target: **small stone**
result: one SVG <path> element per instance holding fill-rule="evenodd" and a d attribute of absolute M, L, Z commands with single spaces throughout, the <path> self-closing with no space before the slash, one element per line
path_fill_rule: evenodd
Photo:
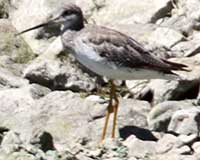
<path fill-rule="evenodd" d="M 124 145 L 127 146 L 128 150 L 128 156 L 130 157 L 135 156 L 133 157 L 141 158 L 141 159 L 146 157 L 147 155 L 151 155 L 156 153 L 156 142 L 152 141 L 143 141 L 133 136 L 129 137 L 131 138 L 127 138 L 126 143 L 125 141 Z"/>
<path fill-rule="evenodd" d="M 174 73 L 179 75 L 180 76 L 182 80 L 186 80 L 186 81 L 191 83 L 196 81 L 198 82 L 200 78 L 200 54 L 196 54 L 195 56 L 187 57 L 179 58 L 181 57 L 175 58 L 171 58 L 169 59 L 170 61 L 179 63 L 187 65 L 188 66 L 187 68 L 191 71 L 174 71 Z"/>
<path fill-rule="evenodd" d="M 1 146 L 4 152 L 8 154 L 10 154 L 11 153 L 19 150 L 20 146 L 22 143 L 21 138 L 20 140 L 19 134 L 12 131 L 10 131 L 6 133 L 1 143 Z"/>
<path fill-rule="evenodd" d="M 183 146 L 183 142 L 182 144 L 177 137 L 171 134 L 166 134 L 160 139 L 159 140 L 156 145 L 156 152 L 160 154 L 166 153 L 172 150 L 177 147 Z"/>
<path fill-rule="evenodd" d="M 107 100 L 97 95 L 91 95 L 85 98 L 85 100 L 87 100 L 95 102 L 102 104 L 106 103 L 107 101 Z"/>
<path fill-rule="evenodd" d="M 179 43 L 171 48 L 173 49 L 172 50 L 176 57 L 187 57 L 198 54 L 200 49 L 200 46 L 198 42 L 199 42 L 200 38 L 200 34 L 198 33 L 193 37 L 192 38 L 192 39 L 188 41 L 184 41 Z M 198 38 L 197 36 L 198 34 Z"/>
<path fill-rule="evenodd" d="M 94 77 L 92 77 L 87 74 L 80 69 L 77 65 L 73 64 L 74 62 L 68 58 L 65 62 L 61 62 L 61 60 L 54 58 L 53 60 L 51 59 L 47 59 L 43 57 L 39 57 L 33 61 L 28 66 L 24 71 L 24 77 L 30 80 L 30 82 L 35 83 L 42 84 L 40 85 L 46 86 L 52 89 L 56 89 L 63 90 L 70 89 L 77 92 L 78 91 L 90 91 L 94 90 L 96 86 L 94 82 Z"/>
<path fill-rule="evenodd" d="M 179 134 L 178 139 L 184 143 L 184 144 L 188 144 L 192 143 L 197 139 L 198 135 L 199 134 L 192 134 L 190 135 L 180 135 Z"/>
<path fill-rule="evenodd" d="M 191 150 L 189 146 L 183 145 L 185 146 L 179 147 L 181 148 L 176 148 L 170 151 L 170 153 L 173 152 L 177 154 L 183 154 L 181 155 L 191 154 Z"/>
<path fill-rule="evenodd" d="M 100 11 L 95 13 L 93 17 L 98 23 L 99 24 L 103 24 L 105 25 L 111 22 L 114 24 L 118 23 L 119 24 L 130 24 L 134 22 L 139 23 L 146 24 L 149 22 L 155 22 L 161 17 L 162 17 L 168 13 L 172 8 L 171 1 L 169 0 L 165 0 L 159 1 L 161 0 L 155 0 L 154 3 L 149 3 L 149 1 L 147 0 L 139 1 L 141 0 L 131 1 L 125 0 L 116 2 L 115 0 L 109 0 L 108 2 L 106 1 L 102 1 L 106 4 L 102 6 Z M 113 10 L 113 4 L 115 4 L 115 8 Z M 114 18 L 118 16 L 118 19 Z M 122 9 L 121 5 L 122 6 L 124 7 Z"/>
<path fill-rule="evenodd" d="M 102 149 L 95 149 L 97 150 L 92 150 L 88 151 L 87 156 L 90 157 L 100 157 L 102 153 Z"/>
<path fill-rule="evenodd" d="M 0 38 L 1 36 L 0 45 L 0 55 L 9 55 L 15 62 L 20 63 L 26 63 L 31 60 L 35 57 L 34 54 L 31 49 L 24 41 L 20 36 L 14 36 L 15 32 L 16 34 L 16 29 L 11 22 L 10 19 L 0 19 Z M 1 8 L 1 3 L 0 6 Z M 9 15 L 10 17 L 10 12 Z M 15 70 L 14 68 L 13 70 Z"/>
<path fill-rule="evenodd" d="M 11 154 L 6 157 L 6 160 L 40 160 L 42 157 L 37 158 L 37 157 L 33 155 L 23 151 L 19 151 L 21 152 L 15 152 Z"/>
<path fill-rule="evenodd" d="M 187 109 L 182 109 L 175 112 L 172 116 L 172 118 L 170 122 L 168 127 L 168 131 L 173 131 L 175 133 L 188 135 L 189 134 L 197 134 L 199 131 L 200 122 L 196 120 L 200 115 L 200 109 L 199 109 L 196 107 L 192 107 Z"/>
<path fill-rule="evenodd" d="M 130 92 L 132 93 L 135 98 L 137 98 L 144 97 L 146 93 L 147 94 L 149 92 L 150 88 L 147 86 L 150 81 L 151 80 L 126 80 L 126 85 Z"/>
<path fill-rule="evenodd" d="M 152 34 L 149 38 L 150 43 L 155 43 L 160 46 L 164 46 L 168 48 L 172 47 L 175 44 L 181 41 L 182 39 L 183 41 L 183 36 L 180 32 L 166 27 L 167 28 L 163 27 L 158 27 Z"/>
<path fill-rule="evenodd" d="M 46 152 L 45 157 L 46 159 L 50 160 L 54 160 L 58 159 L 58 152 L 56 151 L 52 151 L 50 150 Z"/>
<path fill-rule="evenodd" d="M 28 143 L 23 143 L 21 147 L 21 150 L 25 152 L 30 153 L 36 157 L 39 158 L 44 158 L 45 157 L 45 153 L 39 148 L 38 147 L 37 145 L 33 145 Z"/>
<path fill-rule="evenodd" d="M 31 95 L 33 99 L 39 99 L 43 97 L 52 91 L 48 88 L 43 86 L 42 86 L 38 84 L 31 84 L 31 86 L 30 84 L 28 88 L 27 86 L 27 90 L 29 90 Z"/>
<path fill-rule="evenodd" d="M 161 131 L 165 132 L 170 130 L 169 129 L 171 129 L 175 132 L 174 128 L 173 130 L 172 127 L 172 126 L 169 128 L 169 122 L 173 124 L 175 124 L 170 121 L 172 116 L 177 110 L 184 109 L 189 109 L 193 107 L 195 107 L 194 101 L 190 100 L 185 100 L 181 101 L 167 101 L 160 103 L 152 108 L 152 109 L 147 116 L 148 116 L 147 120 L 148 120 L 149 129 L 156 131 Z M 194 128 L 196 125 L 192 127 Z M 186 123 L 185 125 L 187 125 Z"/>
<path fill-rule="evenodd" d="M 193 148 L 194 152 L 200 154 L 200 141 L 195 142 L 192 146 L 192 150 Z"/>
<path fill-rule="evenodd" d="M 155 105 L 168 100 L 176 99 L 180 99 L 180 97 L 183 97 L 185 93 L 186 92 L 190 89 L 192 84 L 190 83 L 177 81 L 173 80 L 153 79 L 151 80 L 132 80 L 126 81 L 126 85 L 135 98 L 142 99 L 146 99 L 151 102 L 151 104 Z"/>
<path fill-rule="evenodd" d="M 3 68 L 0 68 L 0 85 L 2 85 L 2 88 L 16 88 L 23 87 L 27 85 L 28 85 L 28 80 L 22 78 L 17 76 L 12 73 L 7 69 Z"/>
<path fill-rule="evenodd" d="M 123 140 L 123 145 L 127 146 L 127 147 L 131 146 L 131 143 L 130 142 L 135 140 L 136 139 L 137 139 L 135 135 L 130 135 L 124 142 Z"/>
<path fill-rule="evenodd" d="M 103 147 L 107 150 L 115 150 L 119 147 L 122 146 L 121 142 L 116 139 L 116 140 L 109 138 L 103 141 Z"/>

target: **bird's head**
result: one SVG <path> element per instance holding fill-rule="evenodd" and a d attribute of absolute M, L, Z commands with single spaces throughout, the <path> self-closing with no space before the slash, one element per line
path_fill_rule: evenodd
<path fill-rule="evenodd" d="M 17 34 L 18 35 L 25 33 L 32 30 L 46 26 L 54 25 L 56 24 L 60 24 L 61 26 L 61 32 L 63 32 L 67 30 L 77 30 L 75 31 L 81 30 L 84 26 L 84 21 L 86 21 L 83 16 L 83 14 L 80 8 L 77 6 L 73 4 L 68 4 L 59 10 L 56 14 L 52 15 L 50 19 L 46 22 L 30 28 L 23 31 Z"/>

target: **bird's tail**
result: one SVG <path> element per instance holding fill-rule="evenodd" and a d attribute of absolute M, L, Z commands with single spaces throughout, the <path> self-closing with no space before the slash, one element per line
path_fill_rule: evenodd
<path fill-rule="evenodd" d="M 169 65 L 171 70 L 175 70 L 186 71 L 190 71 L 190 69 L 188 69 L 188 66 L 184 64 L 180 63 L 173 62 L 166 60 L 163 59 L 163 61 Z"/>

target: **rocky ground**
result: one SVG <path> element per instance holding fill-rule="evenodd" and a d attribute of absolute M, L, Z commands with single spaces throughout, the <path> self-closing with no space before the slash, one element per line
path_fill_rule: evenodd
<path fill-rule="evenodd" d="M 169 160 L 200 160 L 200 139 L 199 135 L 200 121 L 200 92 L 199 88 L 200 78 L 200 0 L 95 0 L 70 0 L 82 7 L 85 15 L 89 22 L 109 27 L 130 35 L 159 57 L 168 58 L 172 61 L 184 63 L 189 66 L 191 72 L 177 72 L 183 80 L 179 81 L 159 80 L 134 80 L 123 82 L 118 81 L 118 93 L 120 97 L 120 106 L 118 118 L 118 127 L 117 138 L 113 140 L 108 137 L 100 147 L 97 146 L 103 125 L 108 98 L 108 85 L 106 80 L 92 73 L 75 61 L 73 57 L 64 52 L 58 33 L 59 27 L 41 29 L 16 37 L 14 34 L 25 29 L 46 21 L 52 12 L 56 11 L 61 6 L 66 3 L 66 0 L 0 0 L 0 131 L 0 160 Z"/>

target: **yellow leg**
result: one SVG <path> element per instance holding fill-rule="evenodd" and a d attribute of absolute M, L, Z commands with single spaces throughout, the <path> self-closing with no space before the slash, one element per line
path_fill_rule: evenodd
<path fill-rule="evenodd" d="M 112 138 L 115 138 L 116 122 L 117 120 L 117 115 L 118 109 L 119 101 L 117 97 L 115 84 L 112 82 L 111 81 L 112 85 L 113 90 L 112 88 L 113 93 L 113 97 L 115 101 L 114 104 L 113 108 L 114 112 L 113 123 L 112 134 Z"/>
<path fill-rule="evenodd" d="M 112 80 L 110 80 L 111 86 L 110 93 L 110 97 L 109 104 L 107 108 L 106 116 L 105 123 L 103 129 L 102 135 L 99 142 L 101 144 L 105 137 L 107 129 L 109 119 L 110 115 L 113 111 L 113 102 L 112 104 L 113 100 L 113 92 L 114 94 L 113 89 L 113 84 Z"/>

